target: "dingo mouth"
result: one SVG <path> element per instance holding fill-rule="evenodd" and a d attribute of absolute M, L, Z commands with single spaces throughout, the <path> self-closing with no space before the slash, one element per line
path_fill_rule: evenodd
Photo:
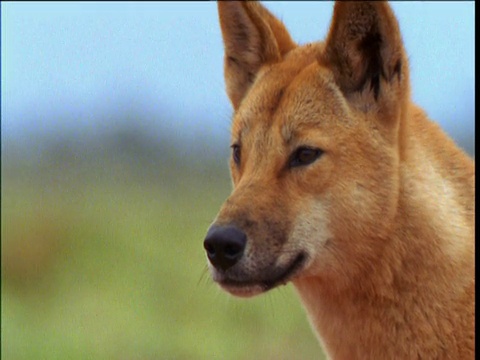
<path fill-rule="evenodd" d="M 291 264 L 283 271 L 279 272 L 279 274 L 274 276 L 270 279 L 263 279 L 257 280 L 249 278 L 244 280 L 232 279 L 225 277 L 216 281 L 224 290 L 235 296 L 242 297 L 251 297 L 267 291 L 281 285 L 285 285 L 303 266 L 307 256 L 303 253 L 298 254 Z"/>

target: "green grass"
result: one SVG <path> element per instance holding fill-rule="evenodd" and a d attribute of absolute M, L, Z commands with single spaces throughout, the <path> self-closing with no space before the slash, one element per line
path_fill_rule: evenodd
<path fill-rule="evenodd" d="M 39 172 L 2 170 L 2 271 L 1 338 L 3 359 L 299 359 L 323 359 L 322 353 L 291 284 L 250 300 L 236 299 L 220 290 L 209 278 L 202 243 L 206 230 L 230 190 L 229 178 L 225 172 L 194 171 L 173 172 L 139 181 L 139 177 L 123 176 L 123 170 L 78 169 L 66 171 L 47 168 Z"/>

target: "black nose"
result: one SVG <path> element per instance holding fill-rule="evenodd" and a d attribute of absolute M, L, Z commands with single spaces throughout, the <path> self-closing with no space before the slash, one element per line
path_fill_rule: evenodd
<path fill-rule="evenodd" d="M 246 245 L 247 238 L 245 233 L 233 226 L 220 226 L 212 225 L 208 231 L 204 242 L 204 246 L 208 257 L 213 266 L 218 269 L 226 270 L 236 264 L 242 256 Z"/>

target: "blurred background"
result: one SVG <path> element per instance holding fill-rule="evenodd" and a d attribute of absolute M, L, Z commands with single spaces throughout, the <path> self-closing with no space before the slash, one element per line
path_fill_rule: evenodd
<path fill-rule="evenodd" d="M 222 43 L 215 2 L 1 2 L 1 149 L 2 153 L 1 258 L 1 335 L 2 359 L 319 359 L 319 347 L 291 284 L 251 300 L 237 300 L 219 290 L 209 279 L 202 244 L 204 234 L 230 189 L 227 161 L 229 154 L 229 126 L 232 109 L 224 91 Z M 413 97 L 472 157 L 474 153 L 474 2 L 399 2 L 392 5 L 398 17 L 410 62 Z M 332 2 L 285 2 L 266 2 L 267 7 L 284 21 L 299 44 L 325 38 L 332 14 Z"/>

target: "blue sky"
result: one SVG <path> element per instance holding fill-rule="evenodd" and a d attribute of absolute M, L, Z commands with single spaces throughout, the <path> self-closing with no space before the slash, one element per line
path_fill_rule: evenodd
<path fill-rule="evenodd" d="M 224 91 L 223 70 L 223 50 L 215 2 L 9 2 L 2 4 L 1 24 L 2 28 L 2 136 L 26 143 L 40 134 L 57 134 L 74 131 L 87 134 L 104 132 L 118 125 L 116 118 L 108 115 L 115 111 L 141 114 L 142 127 L 156 134 L 169 129 L 192 138 L 200 131 L 211 138 L 228 138 L 231 108 Z M 474 134 L 474 2 L 443 2 L 396 2 L 392 4 L 399 21 L 410 63 L 413 99 L 440 125 L 455 136 L 461 132 Z M 332 2 L 265 2 L 266 6 L 284 21 L 296 42 L 303 43 L 324 39 L 330 23 L 333 6 Z"/>

